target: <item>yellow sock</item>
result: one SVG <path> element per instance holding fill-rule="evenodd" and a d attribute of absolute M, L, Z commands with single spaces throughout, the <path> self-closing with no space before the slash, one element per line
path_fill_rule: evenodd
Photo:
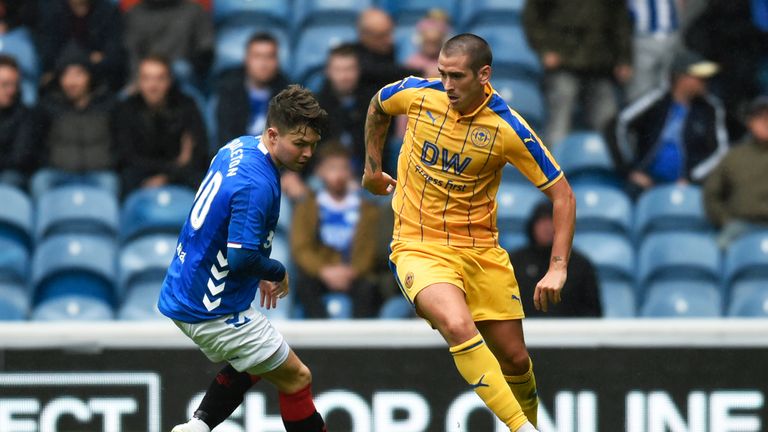
<path fill-rule="evenodd" d="M 511 431 L 516 431 L 528 421 L 515 397 L 506 382 L 498 362 L 479 334 L 469 340 L 456 346 L 450 347 L 456 366 L 462 376 L 486 404 L 490 410 L 508 426 Z"/>
<path fill-rule="evenodd" d="M 537 426 L 538 399 L 535 376 L 533 372 L 532 360 L 530 363 L 529 369 L 524 375 L 514 376 L 503 375 L 528 420 L 535 426 Z"/>

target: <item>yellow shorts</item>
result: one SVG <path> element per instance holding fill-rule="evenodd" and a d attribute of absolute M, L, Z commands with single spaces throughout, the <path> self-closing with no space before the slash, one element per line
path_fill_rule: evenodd
<path fill-rule="evenodd" d="M 449 283 L 461 289 L 465 294 L 466 301 L 474 321 L 521 319 L 524 315 L 519 289 L 507 252 L 502 247 L 488 248 L 462 248 L 426 243 L 394 241 L 391 244 L 390 265 L 401 291 L 412 304 L 421 290 L 435 283 Z"/>

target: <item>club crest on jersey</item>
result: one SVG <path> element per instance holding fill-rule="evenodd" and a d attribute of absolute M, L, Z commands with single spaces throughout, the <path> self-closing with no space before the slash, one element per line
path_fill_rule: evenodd
<path fill-rule="evenodd" d="M 490 131 L 486 128 L 482 127 L 477 127 L 472 130 L 470 137 L 472 144 L 478 147 L 484 147 L 488 145 L 490 141 L 491 137 Z"/>
<path fill-rule="evenodd" d="M 404 282 L 406 287 L 410 289 L 412 287 L 414 280 L 414 276 L 413 272 L 408 272 L 406 275 L 406 277 Z"/>

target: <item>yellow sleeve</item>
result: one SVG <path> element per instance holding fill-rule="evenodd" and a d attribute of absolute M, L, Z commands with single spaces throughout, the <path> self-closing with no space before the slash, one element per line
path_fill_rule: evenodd
<path fill-rule="evenodd" d="M 509 127 L 505 130 L 504 139 L 504 156 L 506 161 L 514 165 L 532 183 L 542 190 L 547 189 L 563 176 L 562 170 L 548 150 L 537 135 L 520 115 L 508 108 L 509 115 L 503 115 Z"/>
<path fill-rule="evenodd" d="M 377 98 L 380 105 L 384 112 L 392 116 L 406 114 L 411 104 L 423 88 L 442 88 L 442 83 L 437 79 L 426 79 L 414 76 L 410 76 L 383 87 L 377 94 Z"/>

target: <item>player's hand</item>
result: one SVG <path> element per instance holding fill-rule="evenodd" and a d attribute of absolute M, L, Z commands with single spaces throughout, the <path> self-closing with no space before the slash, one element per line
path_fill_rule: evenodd
<path fill-rule="evenodd" d="M 550 304 L 559 304 L 561 300 L 561 292 L 567 277 L 567 271 L 564 269 L 550 269 L 536 286 L 534 294 L 534 305 L 537 310 L 547 312 Z"/>
<path fill-rule="evenodd" d="M 366 170 L 363 175 L 362 182 L 363 187 L 375 195 L 387 195 L 392 193 L 396 187 L 397 181 L 386 173 L 382 172 L 371 174 Z"/>
<path fill-rule="evenodd" d="M 289 294 L 289 279 L 287 271 L 284 278 L 281 282 L 261 281 L 259 286 L 260 296 L 260 303 L 261 307 L 265 307 L 268 309 L 276 308 L 278 299 L 283 298 Z"/>

